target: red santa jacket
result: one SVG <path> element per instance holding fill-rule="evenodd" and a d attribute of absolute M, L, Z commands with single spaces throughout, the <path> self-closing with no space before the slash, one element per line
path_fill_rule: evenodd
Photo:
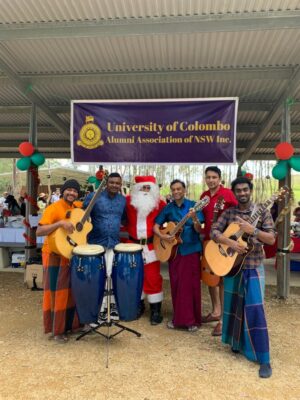
<path fill-rule="evenodd" d="M 131 237 L 135 239 L 148 238 L 153 237 L 153 227 L 155 223 L 155 218 L 165 206 L 166 204 L 164 201 L 160 200 L 157 208 L 151 211 L 146 218 L 144 217 L 142 218 L 138 216 L 137 211 L 135 207 L 131 205 L 131 196 L 126 197 L 126 206 L 127 218 L 128 222 L 126 228 L 126 230 Z"/>

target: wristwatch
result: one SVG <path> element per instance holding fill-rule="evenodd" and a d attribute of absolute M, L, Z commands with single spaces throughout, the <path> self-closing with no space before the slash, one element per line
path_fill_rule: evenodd
<path fill-rule="evenodd" d="M 259 233 L 259 229 L 257 228 L 255 228 L 252 235 L 253 237 L 257 237 Z"/>

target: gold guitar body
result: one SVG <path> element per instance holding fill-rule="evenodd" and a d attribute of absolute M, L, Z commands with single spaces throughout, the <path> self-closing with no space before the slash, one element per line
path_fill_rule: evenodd
<path fill-rule="evenodd" d="M 63 228 L 59 228 L 49 235 L 48 238 L 49 247 L 51 251 L 60 255 L 68 259 L 71 259 L 73 249 L 78 245 L 83 245 L 87 243 L 87 237 L 88 233 L 92 230 L 92 226 L 91 222 L 87 221 L 83 224 L 80 223 L 85 213 L 81 208 L 75 208 L 70 211 L 70 218 L 67 218 L 66 221 L 70 222 L 74 225 L 75 229 L 73 233 L 69 234 Z"/>
<path fill-rule="evenodd" d="M 172 242 L 169 242 L 160 238 L 156 235 L 154 235 L 153 246 L 154 244 L 154 249 L 158 259 L 162 262 L 165 262 L 172 258 L 176 255 L 177 248 L 177 244 L 181 242 L 181 238 L 180 240 L 179 236 L 175 236 Z M 164 227 L 160 228 L 160 232 L 163 234 L 169 234 L 175 229 L 176 225 L 174 222 L 168 222 L 166 227 Z"/>
<path fill-rule="evenodd" d="M 216 275 L 220 276 L 224 276 L 230 273 L 231 269 L 239 266 L 239 270 L 243 263 L 244 258 L 246 257 L 248 253 L 241 255 L 239 254 L 230 247 L 221 243 L 217 243 L 210 239 L 205 248 L 205 257 L 211 269 Z M 249 246 L 240 236 L 237 240 L 233 237 L 240 229 L 239 225 L 235 223 L 231 223 L 224 232 L 223 235 L 234 240 L 235 240 L 246 248 Z"/>

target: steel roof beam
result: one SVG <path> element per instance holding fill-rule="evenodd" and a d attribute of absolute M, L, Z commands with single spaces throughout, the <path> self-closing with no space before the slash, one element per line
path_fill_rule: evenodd
<path fill-rule="evenodd" d="M 33 103 L 38 107 L 45 113 L 56 128 L 64 135 L 69 136 L 69 126 L 62 121 L 42 100 L 33 90 L 30 82 L 23 80 L 0 58 L 0 68 L 9 78 L 13 83 L 17 90 L 21 92 L 22 95 L 29 99 L 31 103 Z M 0 43 L 0 49 L 3 53 L 3 47 Z"/>
<path fill-rule="evenodd" d="M 264 112 L 269 111 L 273 108 L 273 103 L 269 102 L 239 102 L 239 111 L 249 111 Z M 0 114 L 26 114 L 30 113 L 31 106 L 27 105 L 9 105 L 7 106 L 0 106 Z M 48 105 L 49 108 L 54 112 L 58 114 L 70 114 L 70 105 L 63 105 L 59 106 L 55 105 Z M 292 105 L 291 111 L 295 110 L 300 111 L 300 101 Z M 37 113 L 38 112 L 42 110 L 37 109 Z"/>
<path fill-rule="evenodd" d="M 50 74 L 19 74 L 17 78 L 25 80 L 35 87 L 54 84 L 58 85 L 62 84 L 69 85 L 118 84 L 146 83 L 167 82 L 176 82 L 180 81 L 185 82 L 210 81 L 259 80 L 289 80 L 293 74 L 293 68 L 289 67 L 274 67 L 262 68 L 227 68 L 206 70 L 204 69 L 197 69 L 183 70 L 135 71 L 106 72 L 96 73 L 72 73 Z M 8 79 L 4 76 L 0 76 L 0 86 L 8 86 Z"/>
<path fill-rule="evenodd" d="M 255 136 L 251 142 L 249 147 L 247 149 L 243 154 L 240 160 L 240 165 L 241 165 L 250 158 L 251 155 L 256 149 L 262 141 L 267 133 L 269 133 L 274 124 L 280 118 L 283 109 L 283 105 L 287 98 L 292 97 L 297 90 L 299 85 L 300 79 L 300 67 L 298 67 L 295 72 L 292 78 L 288 83 L 283 93 L 277 101 L 273 108 L 263 123 L 261 124 L 257 134 Z"/>
<path fill-rule="evenodd" d="M 188 33 L 217 32 L 230 32 L 266 30 L 299 29 L 300 10 L 289 10 L 285 11 L 279 11 L 232 13 L 208 15 L 135 18 L 128 18 L 94 21 L 46 22 L 7 24 L 0 25 L 0 41 L 31 39 L 60 38 L 73 37 L 71 38 L 86 37 L 140 35 L 150 35 Z"/>

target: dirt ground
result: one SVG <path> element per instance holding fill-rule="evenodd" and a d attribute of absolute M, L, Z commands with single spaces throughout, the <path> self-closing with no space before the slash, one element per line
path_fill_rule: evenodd
<path fill-rule="evenodd" d="M 232 354 L 229 348 L 221 344 L 220 339 L 211 337 L 212 324 L 205 325 L 196 333 L 167 330 L 166 320 L 171 317 L 171 307 L 169 291 L 169 282 L 165 280 L 166 298 L 164 305 L 164 323 L 159 326 L 150 326 L 148 319 L 148 312 L 138 321 L 126 324 L 142 333 L 140 338 L 125 331 L 109 341 L 96 334 L 90 335 L 79 341 L 75 341 L 74 335 L 65 346 L 47 339 L 42 330 L 42 292 L 30 291 L 23 286 L 23 274 L 2 272 L 0 276 L 0 400 L 33 399 L 86 399 L 113 400 L 117 399 L 144 400 L 173 399 L 177 400 L 236 399 L 300 399 L 300 310 L 300 288 L 292 288 L 290 298 L 286 301 L 275 299 L 276 287 L 267 287 L 266 298 L 267 317 L 270 335 L 273 372 L 272 378 L 264 380 L 258 378 L 258 366 L 247 361 L 243 356 Z M 203 312 L 209 311 L 209 300 L 206 287 L 203 292 Z"/>

